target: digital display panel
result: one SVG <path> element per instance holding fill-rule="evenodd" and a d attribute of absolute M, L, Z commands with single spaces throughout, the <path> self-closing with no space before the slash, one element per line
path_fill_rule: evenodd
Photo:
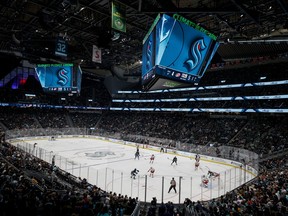
<path fill-rule="evenodd" d="M 75 92 L 80 93 L 81 84 L 82 72 L 79 66 L 72 64 L 38 64 L 35 69 L 43 90 L 47 92 L 72 92 L 77 91 Z"/>
<path fill-rule="evenodd" d="M 152 80 L 160 77 L 165 78 L 183 83 L 198 83 L 205 72 L 219 46 L 219 42 L 216 41 L 217 37 L 213 34 L 196 24 L 175 13 L 172 17 L 162 13 L 161 18 L 157 17 L 157 22 L 152 30 L 149 30 L 150 34 L 146 36 L 143 42 L 142 57 L 142 86 L 151 85 Z M 153 85 L 157 85 L 157 81 L 153 80 Z M 162 88 L 160 84 L 157 88 Z"/>

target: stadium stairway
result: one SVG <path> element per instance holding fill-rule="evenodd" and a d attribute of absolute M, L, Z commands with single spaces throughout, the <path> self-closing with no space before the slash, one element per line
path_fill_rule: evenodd
<path fill-rule="evenodd" d="M 74 126 L 73 127 L 73 122 L 71 118 L 68 114 L 67 112 L 65 115 L 65 117 L 66 121 L 69 126 L 69 127 L 73 128 Z"/>
<path fill-rule="evenodd" d="M 230 144 L 242 131 L 247 125 L 249 122 L 248 120 L 235 135 L 227 142 L 227 145 L 230 146 Z"/>
<path fill-rule="evenodd" d="M 0 119 L 0 128 L 4 129 L 2 130 L 5 131 L 9 129 L 1 122 L 1 121 Z"/>

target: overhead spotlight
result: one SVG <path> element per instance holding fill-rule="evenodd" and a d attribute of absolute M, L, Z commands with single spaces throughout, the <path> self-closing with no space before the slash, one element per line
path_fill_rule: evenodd
<path fill-rule="evenodd" d="M 223 39 L 225 40 L 223 41 L 225 44 L 230 42 L 230 39 L 229 38 L 225 38 L 227 39 Z"/>
<path fill-rule="evenodd" d="M 110 39 L 113 41 L 115 41 L 119 39 L 120 37 L 120 33 L 116 32 L 114 32 L 113 35 L 114 36 Z"/>

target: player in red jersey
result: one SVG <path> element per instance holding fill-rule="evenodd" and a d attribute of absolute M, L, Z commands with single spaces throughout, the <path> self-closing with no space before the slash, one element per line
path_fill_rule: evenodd
<path fill-rule="evenodd" d="M 201 186 L 207 188 L 208 187 L 209 179 L 207 176 L 203 175 L 201 179 Z"/>
<path fill-rule="evenodd" d="M 149 172 L 149 176 L 153 178 L 154 176 L 155 169 L 152 167 L 151 166 L 147 172 Z"/>
<path fill-rule="evenodd" d="M 153 153 L 150 158 L 150 162 L 148 163 L 154 163 L 155 155 Z"/>

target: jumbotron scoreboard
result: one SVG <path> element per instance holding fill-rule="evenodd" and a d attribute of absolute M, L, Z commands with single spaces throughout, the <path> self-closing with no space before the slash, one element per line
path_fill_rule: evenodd
<path fill-rule="evenodd" d="M 219 46 L 219 44 L 215 35 L 191 21 L 177 14 L 170 16 L 166 14 L 159 14 L 150 28 L 143 41 L 142 58 L 142 86 L 144 90 L 164 89 L 189 86 L 192 83 L 198 83 L 208 67 Z"/>
<path fill-rule="evenodd" d="M 40 82 L 42 87 L 45 92 L 69 92 L 80 93 L 81 88 L 82 72 L 80 67 L 81 66 L 70 63 L 67 63 L 63 64 L 38 64 L 35 69 Z"/>

